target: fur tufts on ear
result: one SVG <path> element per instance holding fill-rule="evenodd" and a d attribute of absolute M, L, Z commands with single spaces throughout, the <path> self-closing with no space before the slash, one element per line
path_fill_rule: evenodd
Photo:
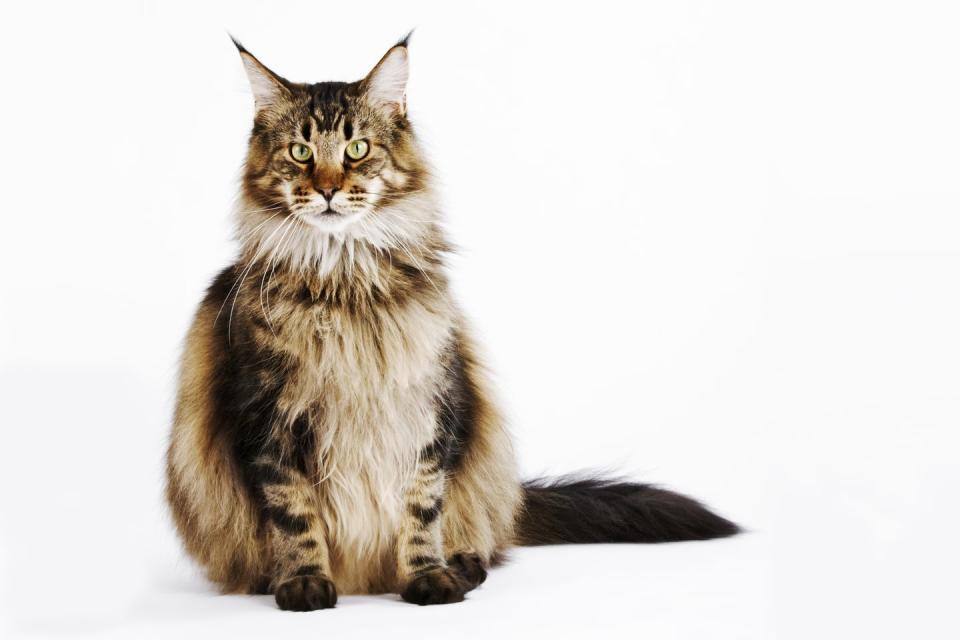
<path fill-rule="evenodd" d="M 411 34 L 407 34 L 402 40 L 388 51 L 362 82 L 362 89 L 368 101 L 376 107 L 392 113 L 397 113 L 402 116 L 406 116 L 406 88 L 409 72 L 409 65 L 407 47 L 407 43 Z"/>
<path fill-rule="evenodd" d="M 270 70 L 248 51 L 243 46 L 240 42 L 231 36 L 232 41 L 240 53 L 255 101 L 256 111 L 261 111 L 274 105 L 290 91 L 286 88 L 287 81 Z"/>
<path fill-rule="evenodd" d="M 411 30 L 396 42 L 395 46 L 408 47 L 410 39 L 413 35 L 415 29 L 411 29 Z"/>

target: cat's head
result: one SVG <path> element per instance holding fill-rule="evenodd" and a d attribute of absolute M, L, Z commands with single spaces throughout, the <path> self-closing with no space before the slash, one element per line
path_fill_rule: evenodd
<path fill-rule="evenodd" d="M 391 48 L 362 81 L 350 82 L 292 83 L 270 70 L 236 41 L 251 85 L 256 111 L 245 167 L 238 218 L 241 239 L 262 254 L 286 254 L 299 262 L 317 261 L 346 244 L 365 242 L 383 248 L 414 242 L 432 224 L 432 207 L 427 188 L 428 173 L 407 117 L 406 88 L 408 73 L 408 51 L 406 38 Z"/>

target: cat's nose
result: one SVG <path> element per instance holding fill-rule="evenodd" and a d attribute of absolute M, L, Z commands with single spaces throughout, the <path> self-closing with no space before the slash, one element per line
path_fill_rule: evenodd
<path fill-rule="evenodd" d="M 334 195 L 340 189 L 336 188 L 322 188 L 318 190 L 324 197 L 327 201 L 329 203 L 332 199 Z"/>

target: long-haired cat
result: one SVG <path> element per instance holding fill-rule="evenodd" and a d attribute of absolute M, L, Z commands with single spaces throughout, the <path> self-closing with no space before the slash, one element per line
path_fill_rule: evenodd
<path fill-rule="evenodd" d="M 393 46 L 361 82 L 293 83 L 275 74 L 237 43 L 255 97 L 255 113 L 236 221 L 241 250 L 237 261 L 217 276 L 200 305 L 186 339 L 168 461 L 167 498 L 187 551 L 226 592 L 273 593 L 280 609 L 311 610 L 335 606 L 338 593 L 399 592 L 404 600 L 422 605 L 457 602 L 486 579 L 486 571 L 512 545 L 605 542 L 652 542 L 708 539 L 737 533 L 737 526 L 683 495 L 646 485 L 588 478 L 524 483 L 518 479 L 511 444 L 466 323 L 449 290 L 443 259 L 449 249 L 439 225 L 440 214 L 428 169 L 406 114 L 407 40 Z"/>

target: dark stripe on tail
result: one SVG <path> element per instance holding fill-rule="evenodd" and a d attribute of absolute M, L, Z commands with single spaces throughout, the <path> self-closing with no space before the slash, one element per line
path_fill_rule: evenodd
<path fill-rule="evenodd" d="M 541 545 L 571 543 L 650 543 L 689 540 L 702 540 L 734 535 L 741 530 L 737 525 L 710 511 L 694 499 L 650 485 L 603 479 L 562 477 L 555 479 L 538 479 L 524 484 L 524 507 L 519 517 L 517 531 L 519 543 L 523 545 Z"/>

